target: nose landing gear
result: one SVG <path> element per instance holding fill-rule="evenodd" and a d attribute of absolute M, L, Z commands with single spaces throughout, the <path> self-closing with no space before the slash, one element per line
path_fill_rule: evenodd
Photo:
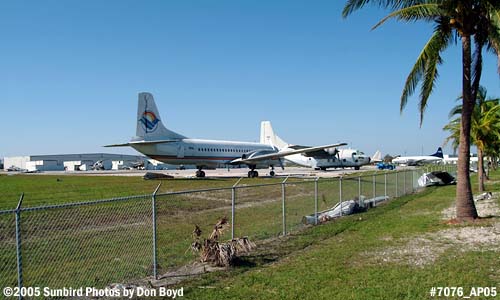
<path fill-rule="evenodd" d="M 271 170 L 269 174 L 272 178 L 273 177 L 276 175 L 274 170 L 274 166 L 273 165 L 269 166 L 271 167 Z"/>

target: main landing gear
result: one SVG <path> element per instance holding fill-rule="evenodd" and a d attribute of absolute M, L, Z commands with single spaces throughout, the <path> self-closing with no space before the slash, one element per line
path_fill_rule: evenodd
<path fill-rule="evenodd" d="M 254 167 L 249 171 L 248 172 L 248 178 L 255 178 L 259 177 L 259 175 L 257 171 L 256 172 L 255 167 Z M 274 177 L 276 174 L 274 170 L 274 167 L 273 167 L 270 172 L 269 175 L 272 177 Z"/>
<path fill-rule="evenodd" d="M 256 166 L 254 165 L 249 165 L 250 171 L 248 171 L 248 178 L 257 178 L 259 175 L 257 171 L 255 171 Z"/>
<path fill-rule="evenodd" d="M 248 178 L 255 178 L 259 176 L 258 172 L 252 169 L 251 171 L 248 171 Z"/>
<path fill-rule="evenodd" d="M 198 178 L 203 178 L 205 177 L 205 173 L 206 172 L 202 171 L 202 167 L 198 167 L 198 171 L 197 169 L 195 176 Z"/>

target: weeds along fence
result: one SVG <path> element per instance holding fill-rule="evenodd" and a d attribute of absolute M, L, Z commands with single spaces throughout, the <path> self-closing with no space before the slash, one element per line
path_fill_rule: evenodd
<path fill-rule="evenodd" d="M 417 187 L 417 178 L 430 169 L 412 169 L 414 170 L 379 172 L 367 175 L 309 179 L 289 177 L 280 182 L 251 185 L 242 185 L 239 180 L 231 187 L 160 193 L 157 188 L 152 194 L 56 205 L 33 207 L 24 207 L 22 194 L 16 209 L 0 211 L 0 287 L 92 287 L 101 288 L 114 283 L 125 283 L 144 278 L 157 278 L 162 274 L 195 260 L 194 255 L 189 251 L 194 225 L 198 225 L 206 237 L 220 217 L 227 216 L 232 228 L 221 239 L 248 236 L 252 242 L 287 234 L 304 226 L 305 215 L 315 216 L 343 201 L 354 199 L 362 204 L 363 200 L 384 196 L 390 199 L 414 192 Z M 452 166 L 435 166 L 436 170 L 446 168 L 451 171 Z"/>

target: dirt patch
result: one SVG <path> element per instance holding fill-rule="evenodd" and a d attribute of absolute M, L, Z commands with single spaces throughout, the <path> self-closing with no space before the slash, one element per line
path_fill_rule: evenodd
<path fill-rule="evenodd" d="M 496 192 L 498 193 L 493 193 L 491 199 L 480 200 L 475 202 L 476 208 L 479 216 L 482 217 L 500 216 L 500 208 L 497 203 L 498 199 L 500 197 L 500 193 Z M 456 212 L 455 203 L 453 205 L 442 211 L 442 219 L 446 220 L 455 219 L 456 217 Z"/>
<path fill-rule="evenodd" d="M 422 266 L 434 262 L 447 248 L 442 245 L 434 242 L 428 238 L 418 237 L 407 241 L 405 245 L 399 246 L 389 247 L 381 250 L 369 253 L 364 253 L 368 258 L 369 256 L 372 263 L 394 263 L 411 265 L 416 266 Z"/>
<path fill-rule="evenodd" d="M 456 249 L 463 252 L 472 251 L 491 251 L 500 252 L 500 222 L 496 220 L 492 223 L 483 222 L 485 226 L 471 226 L 445 229 L 434 233 L 429 233 L 411 238 L 404 239 L 402 245 L 389 247 L 373 252 L 366 252 L 362 255 L 368 258 L 373 263 L 393 263 L 404 264 L 414 266 L 424 266 L 433 263 L 441 255 L 449 249 Z M 491 199 L 476 201 L 476 207 L 480 216 L 483 217 L 500 216 L 500 209 L 497 204 L 497 200 L 500 194 L 496 192 Z M 443 219 L 449 220 L 455 218 L 455 207 L 453 206 L 442 211 Z M 382 240 L 393 241 L 387 237 L 383 237 Z M 481 225 L 481 221 L 477 224 Z"/>
<path fill-rule="evenodd" d="M 389 247 L 375 252 L 369 252 L 363 253 L 364 256 L 369 257 L 372 262 L 377 263 L 396 263 L 414 266 L 424 266 L 433 263 L 442 254 L 447 250 L 453 248 L 458 249 L 463 252 L 472 251 L 491 251 L 500 252 L 500 223 L 496 222 L 493 226 L 483 227 L 472 226 L 468 227 L 454 228 L 443 230 L 433 233 L 426 234 L 409 239 L 405 239 L 405 244 L 398 246 Z"/>

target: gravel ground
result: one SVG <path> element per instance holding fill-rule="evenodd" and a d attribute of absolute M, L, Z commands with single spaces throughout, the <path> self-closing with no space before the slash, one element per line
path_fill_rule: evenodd
<path fill-rule="evenodd" d="M 458 249 L 463 252 L 472 251 L 491 251 L 500 252 L 500 222 L 496 221 L 490 225 L 480 226 L 470 226 L 445 229 L 434 233 L 429 233 L 411 238 L 403 239 L 403 245 L 385 248 L 378 251 L 364 254 L 372 258 L 372 263 L 396 263 L 417 266 L 424 266 L 433 263 L 442 254 L 447 250 L 453 248 Z M 496 202 L 500 193 L 494 193 L 492 199 L 476 201 L 476 206 L 478 213 L 481 217 L 496 216 L 500 216 L 500 209 Z M 455 205 L 442 211 L 443 220 L 448 220 L 455 217 Z"/>

